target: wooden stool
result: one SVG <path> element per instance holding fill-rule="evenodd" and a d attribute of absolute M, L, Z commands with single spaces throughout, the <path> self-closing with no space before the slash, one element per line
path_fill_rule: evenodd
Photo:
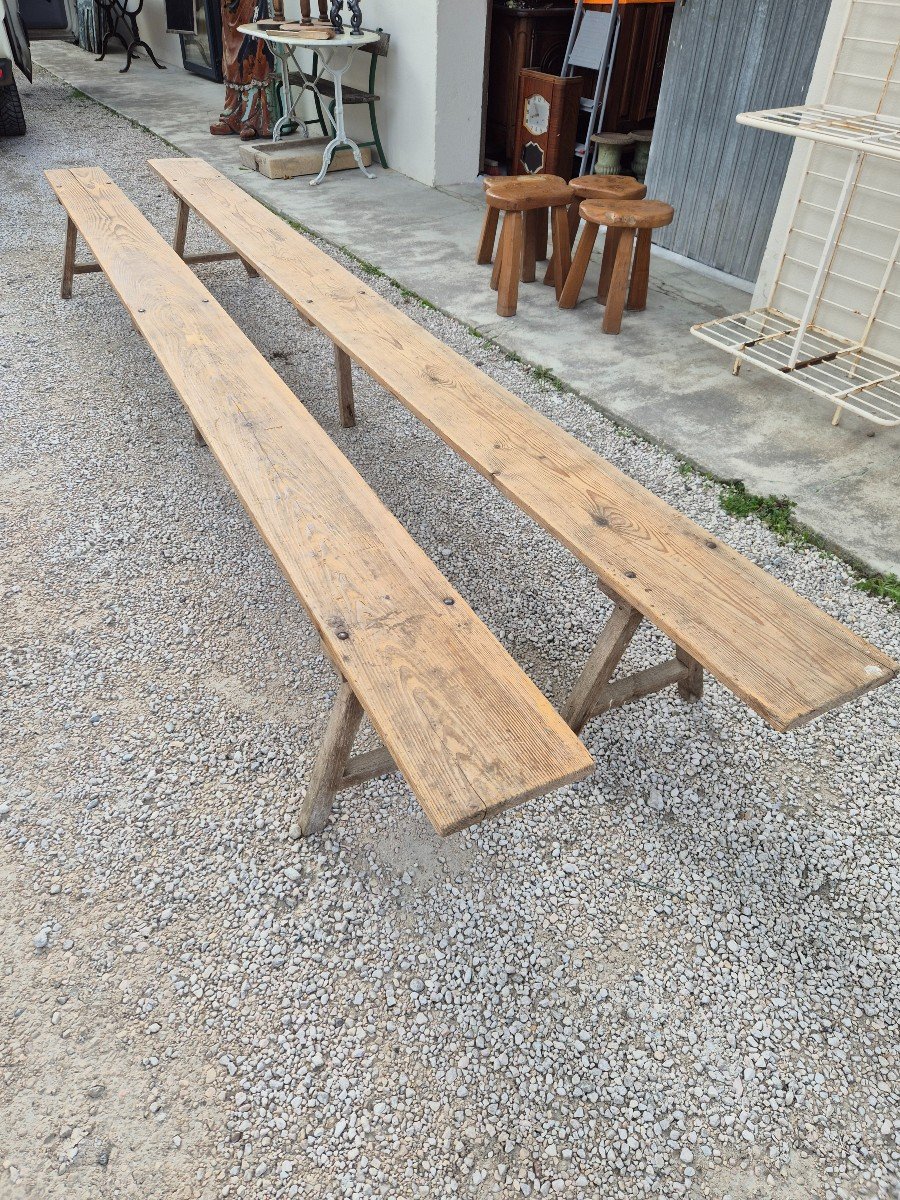
<path fill-rule="evenodd" d="M 519 278 L 526 282 L 535 281 L 537 258 L 546 254 L 547 215 L 550 210 L 553 227 L 553 244 L 563 248 L 558 265 L 554 267 L 557 299 L 561 297 L 571 260 L 571 243 L 568 236 L 567 207 L 573 199 L 573 191 L 561 177 L 548 175 L 493 177 L 485 180 L 487 209 L 477 254 L 478 264 L 494 263 L 491 286 L 498 291 L 497 314 L 506 317 L 516 314 Z M 502 211 L 504 218 L 497 253 L 493 254 L 499 216 Z"/>
<path fill-rule="evenodd" d="M 675 216 L 673 207 L 663 202 L 645 199 L 632 201 L 585 200 L 580 205 L 580 215 L 585 224 L 559 304 L 560 308 L 574 308 L 577 302 L 600 225 L 607 227 L 597 298 L 605 307 L 602 326 L 604 333 L 619 334 L 627 290 L 627 307 L 631 310 L 642 310 L 646 307 L 652 230 L 669 225 Z M 637 245 L 632 269 L 632 252 L 637 232 Z"/>
<path fill-rule="evenodd" d="M 574 194 L 568 208 L 568 224 L 570 249 L 574 244 L 578 230 L 580 202 L 585 199 L 620 200 L 638 200 L 646 197 L 646 187 L 631 176 L 607 175 L 586 175 L 570 179 L 569 184 Z M 551 284 L 554 279 L 555 262 L 551 256 L 544 279 L 544 284 Z"/>

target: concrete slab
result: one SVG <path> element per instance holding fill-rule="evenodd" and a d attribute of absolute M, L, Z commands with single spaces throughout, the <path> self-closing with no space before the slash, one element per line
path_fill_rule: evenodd
<path fill-rule="evenodd" d="M 204 157 L 268 205 L 378 267 L 402 284 L 533 364 L 547 368 L 607 414 L 721 478 L 739 478 L 751 492 L 787 496 L 797 504 L 797 517 L 843 555 L 870 568 L 900 574 L 900 516 L 896 483 L 900 430 L 878 430 L 848 415 L 837 429 L 830 425 L 831 406 L 785 382 L 745 367 L 740 377 L 732 378 L 729 358 L 691 336 L 691 325 L 750 307 L 747 292 L 654 254 L 647 311 L 625 316 L 620 337 L 604 336 L 590 287 L 596 287 L 596 266 L 589 273 L 580 307 L 565 314 L 556 308 L 552 290 L 538 283 L 521 286 L 518 316 L 505 321 L 496 315 L 487 269 L 473 263 L 482 213 L 478 183 L 434 190 L 376 165 L 374 182 L 355 170 L 341 173 L 313 189 L 305 179 L 270 180 L 241 166 L 236 138 L 212 138 L 207 123 L 220 111 L 221 87 L 174 69 L 159 73 L 142 62 L 120 76 L 117 56 L 99 64 L 75 46 L 44 41 L 33 46 L 35 61 L 92 97 L 156 133 L 184 153 Z"/>

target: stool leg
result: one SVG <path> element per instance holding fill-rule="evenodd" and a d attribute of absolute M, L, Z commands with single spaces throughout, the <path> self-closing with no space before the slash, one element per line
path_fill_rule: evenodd
<path fill-rule="evenodd" d="M 486 211 L 477 252 L 476 262 L 480 265 L 490 264 L 493 257 L 499 214 L 499 210 L 489 205 Z"/>
<path fill-rule="evenodd" d="M 506 245 L 509 228 L 506 214 L 505 213 L 493 265 L 491 281 L 491 286 L 492 290 L 497 291 L 499 287 L 500 275 L 502 267 L 502 261 Z"/>
<path fill-rule="evenodd" d="M 533 282 L 536 277 L 536 266 L 541 210 L 530 210 L 525 214 L 524 223 L 524 248 L 521 277 L 523 282 Z M 544 211 L 544 222 L 546 225 L 546 211 Z"/>
<path fill-rule="evenodd" d="M 627 309 L 635 311 L 643 311 L 646 307 L 649 279 L 650 257 L 652 234 L 651 228 L 638 230 L 629 292 L 627 303 Z"/>
<path fill-rule="evenodd" d="M 563 291 L 571 266 L 571 246 L 569 240 L 569 222 L 566 206 L 559 206 L 552 209 L 553 237 L 553 255 L 552 262 L 554 273 L 554 282 L 557 301 L 561 299 Z"/>
<path fill-rule="evenodd" d="M 602 304 L 606 304 L 614 264 L 616 259 L 616 252 L 622 231 L 619 227 L 608 227 L 606 231 L 597 296 L 597 301 Z"/>
<path fill-rule="evenodd" d="M 522 212 L 508 212 L 504 218 L 504 239 L 501 247 L 502 259 L 498 291 L 497 310 L 498 316 L 509 317 L 515 315 L 517 308 L 519 278 L 522 268 L 524 245 L 524 221 Z"/>
<path fill-rule="evenodd" d="M 559 300 L 559 308 L 570 309 L 576 306 L 599 229 L 598 225 L 586 222 L 561 294 Z"/>
<path fill-rule="evenodd" d="M 539 261 L 547 260 L 549 211 L 545 208 L 538 211 L 536 219 L 537 230 L 536 243 L 536 259 Z"/>
<path fill-rule="evenodd" d="M 577 198 L 568 205 L 568 243 L 571 262 L 571 249 L 574 245 L 580 219 L 579 206 L 581 201 Z M 554 258 L 557 244 L 554 232 L 553 253 L 549 260 L 543 281 L 546 286 L 554 284 L 555 277 L 554 273 L 555 269 Z"/>
<path fill-rule="evenodd" d="M 616 334 L 620 332 L 622 315 L 624 307 L 632 258 L 635 230 L 627 228 L 621 230 L 617 242 L 616 253 L 603 317 L 602 328 L 605 333 Z"/>

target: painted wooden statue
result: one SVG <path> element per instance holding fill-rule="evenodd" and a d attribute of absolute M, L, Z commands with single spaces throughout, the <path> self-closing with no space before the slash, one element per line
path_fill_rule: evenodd
<path fill-rule="evenodd" d="M 222 66 L 226 91 L 225 106 L 218 120 L 210 126 L 210 133 L 217 135 L 238 134 L 243 141 L 270 136 L 273 123 L 269 106 L 269 91 L 273 76 L 274 61 L 268 44 L 263 40 L 238 33 L 238 26 L 254 22 L 267 15 L 268 10 L 266 0 L 221 0 L 222 22 Z"/>

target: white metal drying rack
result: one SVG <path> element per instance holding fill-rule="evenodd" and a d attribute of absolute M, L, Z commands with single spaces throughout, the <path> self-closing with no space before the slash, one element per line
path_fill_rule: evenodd
<path fill-rule="evenodd" d="M 792 380 L 796 384 L 835 403 L 833 425 L 838 423 L 844 409 L 880 426 L 900 425 L 900 360 L 866 346 L 900 251 L 900 230 L 896 237 L 861 336 L 856 340 L 827 331 L 814 323 L 822 290 L 848 214 L 848 210 L 865 154 L 900 160 L 900 120 L 874 112 L 864 112 L 829 105 L 791 107 L 739 114 L 736 121 L 746 125 L 845 148 L 852 152 L 834 214 L 801 316 L 796 319 L 773 306 L 779 278 L 773 283 L 768 306 L 693 326 L 694 335 L 734 355 L 734 375 L 744 361 Z M 896 51 L 884 88 L 890 86 L 898 58 Z"/>

